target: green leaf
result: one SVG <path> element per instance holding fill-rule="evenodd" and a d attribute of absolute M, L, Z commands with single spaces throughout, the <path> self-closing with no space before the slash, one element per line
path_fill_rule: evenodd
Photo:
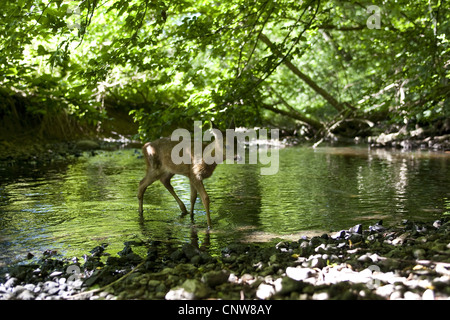
<path fill-rule="evenodd" d="M 8 68 L 6 73 L 5 75 L 9 76 L 16 75 L 18 72 L 16 68 L 15 67 L 11 67 L 9 68 Z"/>

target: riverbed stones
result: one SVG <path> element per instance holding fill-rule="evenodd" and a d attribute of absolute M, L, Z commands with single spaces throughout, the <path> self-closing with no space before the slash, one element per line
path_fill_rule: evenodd
<path fill-rule="evenodd" d="M 198 280 L 194 279 L 187 279 L 182 283 L 180 287 L 176 287 L 170 290 L 165 296 L 165 300 L 190 300 L 206 298 L 208 295 L 210 290 L 205 284 Z"/>
<path fill-rule="evenodd" d="M 309 239 L 304 237 L 298 241 L 278 241 L 276 245 L 247 244 L 230 244 L 214 257 L 193 243 L 185 244 L 176 248 L 160 248 L 161 243 L 127 243 L 118 257 L 112 254 L 107 258 L 103 257 L 106 250 L 95 248 L 82 259 L 62 259 L 48 254 L 36 263 L 36 256 L 29 265 L 13 266 L 0 276 L 0 299 L 40 300 L 60 299 L 270 299 L 447 299 L 450 295 L 450 240 L 449 236 L 450 224 L 444 217 L 439 223 L 407 222 L 399 226 L 365 229 L 358 225 L 345 230 Z M 133 246 L 149 246 L 147 256 L 139 256 L 133 252 Z M 74 266 L 74 261 L 79 271 L 76 276 L 66 272 L 68 266 Z M 89 291 L 92 284 L 99 288 L 94 292 Z"/>

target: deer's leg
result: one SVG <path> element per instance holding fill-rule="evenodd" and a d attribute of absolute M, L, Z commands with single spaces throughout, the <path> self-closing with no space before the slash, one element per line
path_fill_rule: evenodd
<path fill-rule="evenodd" d="M 194 208 L 197 197 L 197 190 L 193 183 L 190 183 L 190 204 L 191 202 L 190 212 L 191 220 L 193 220 L 194 212 Z"/>
<path fill-rule="evenodd" d="M 170 180 L 173 176 L 174 174 L 169 173 L 167 174 L 166 174 L 160 178 L 161 183 L 165 186 L 168 191 L 170 192 L 177 202 L 183 214 L 187 214 L 187 210 L 184 204 L 179 198 L 176 194 L 170 182 Z"/>
<path fill-rule="evenodd" d="M 140 184 L 138 190 L 139 210 L 139 214 L 142 214 L 143 212 L 143 197 L 146 190 L 148 186 L 152 184 L 156 179 L 152 174 L 148 173 L 147 174 L 140 182 Z"/>
<path fill-rule="evenodd" d="M 202 181 L 200 180 L 196 180 L 196 179 L 191 181 L 191 183 L 195 188 L 199 194 L 200 198 L 201 198 L 203 205 L 206 211 L 208 228 L 212 227 L 211 226 L 211 223 L 209 207 L 209 201 L 210 203 L 209 197 L 205 189 Z"/>

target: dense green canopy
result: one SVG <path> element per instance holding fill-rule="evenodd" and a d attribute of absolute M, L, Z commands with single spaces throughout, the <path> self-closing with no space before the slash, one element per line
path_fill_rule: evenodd
<path fill-rule="evenodd" d="M 219 127 L 272 125 L 282 128 L 297 128 L 305 135 L 326 136 L 340 130 L 351 135 L 364 134 L 364 130 L 380 124 L 421 125 L 449 117 L 450 13 L 445 2 L 440 0 L 396 1 L 345 1 L 231 0 L 225 1 L 203 0 L 129 0 L 107 1 L 18 0 L 0 2 L 0 116 L 10 116 L 18 110 L 18 98 L 24 98 L 27 102 L 21 111 L 45 120 L 62 113 L 80 121 L 100 123 L 108 117 L 108 110 L 114 109 L 132 114 L 140 126 L 139 135 L 144 140 L 167 134 L 176 127 L 191 127 L 193 120 L 213 121 Z"/>

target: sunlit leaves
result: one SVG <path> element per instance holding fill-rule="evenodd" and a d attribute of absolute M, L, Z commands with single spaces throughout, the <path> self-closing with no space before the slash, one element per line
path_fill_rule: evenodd
<path fill-rule="evenodd" d="M 261 104 L 271 104 L 284 109 L 281 98 L 295 110 L 327 123 L 341 114 L 282 63 L 287 59 L 336 100 L 354 106 L 356 117 L 390 117 L 395 121 L 410 119 L 433 119 L 448 111 L 448 101 L 445 97 L 448 87 L 448 69 L 450 52 L 447 31 L 450 27 L 449 14 L 440 0 L 383 2 L 378 5 L 372 1 L 306 1 L 232 0 L 228 1 L 158 0 L 78 1 L 22 0 L 0 2 L 0 71 L 4 76 L 0 81 L 1 87 L 19 90 L 29 96 L 58 97 L 60 106 L 82 117 L 101 117 L 104 111 L 102 105 L 108 98 L 131 113 L 140 124 L 143 137 L 157 136 L 163 133 L 159 128 L 170 128 L 195 119 L 213 120 L 220 125 L 258 125 L 264 119 L 271 121 L 272 113 L 262 111 Z M 368 18 L 367 7 L 376 4 L 379 8 L 381 29 L 369 29 L 366 24 Z M 260 41 L 262 33 L 270 38 L 279 54 Z"/>

